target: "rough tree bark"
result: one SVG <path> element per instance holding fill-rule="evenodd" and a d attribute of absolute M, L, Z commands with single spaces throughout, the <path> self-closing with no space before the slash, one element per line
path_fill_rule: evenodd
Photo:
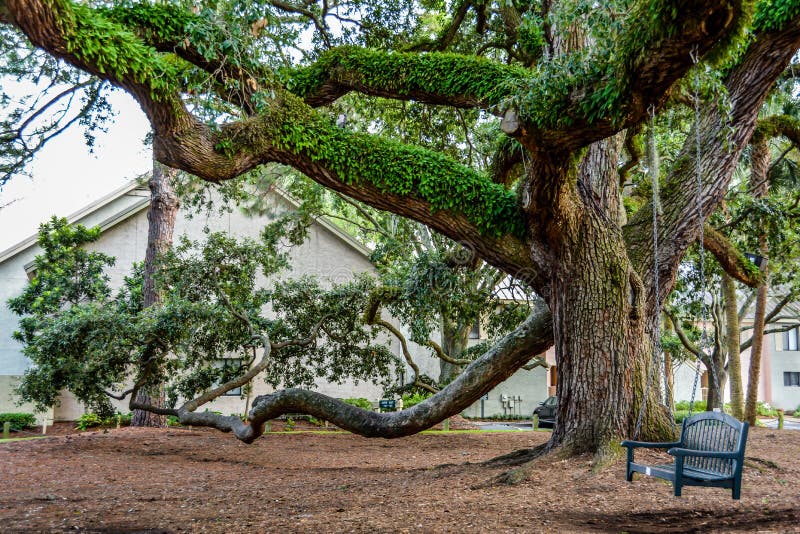
<path fill-rule="evenodd" d="M 156 262 L 158 255 L 166 251 L 172 246 L 176 216 L 179 208 L 179 200 L 172 188 L 171 181 L 177 173 L 177 170 L 166 167 L 154 159 L 152 173 L 148 183 L 151 194 L 150 204 L 147 215 L 148 219 L 148 238 L 145 258 L 143 288 L 143 306 L 146 308 L 160 303 L 160 291 L 155 287 L 154 274 L 157 266 Z M 139 404 L 163 407 L 165 402 L 164 386 L 159 383 L 151 383 L 139 389 L 136 400 Z M 131 426 L 166 427 L 166 417 L 147 410 L 135 409 L 131 421 Z M 158 350 L 154 345 L 147 345 L 141 359 L 144 366 L 152 356 L 152 351 Z"/>
<path fill-rule="evenodd" d="M 461 358 L 461 354 L 467 349 L 469 340 L 469 335 L 472 329 L 472 325 L 461 325 L 453 324 L 448 321 L 443 321 L 441 337 L 442 341 L 442 348 L 444 352 L 454 359 Z M 463 369 L 462 365 L 454 364 L 440 359 L 440 369 L 439 384 L 449 384 Z"/>

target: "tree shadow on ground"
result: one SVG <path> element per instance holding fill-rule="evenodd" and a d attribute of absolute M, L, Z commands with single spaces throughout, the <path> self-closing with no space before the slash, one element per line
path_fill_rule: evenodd
<path fill-rule="evenodd" d="M 612 513 L 571 511 L 556 515 L 553 519 L 559 525 L 574 525 L 576 529 L 636 533 L 686 533 L 705 532 L 721 530 L 728 531 L 754 532 L 766 529 L 777 532 L 785 532 L 794 531 L 800 523 L 800 507 L 787 507 L 776 509 L 769 509 L 705 510 L 668 509 L 644 512 Z"/>

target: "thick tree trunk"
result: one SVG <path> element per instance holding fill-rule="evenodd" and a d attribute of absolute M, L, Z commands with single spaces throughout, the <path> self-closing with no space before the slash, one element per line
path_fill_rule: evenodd
<path fill-rule="evenodd" d="M 722 410 L 724 402 L 724 391 L 727 379 L 727 375 L 723 366 L 723 361 L 724 353 L 717 349 L 712 356 L 710 363 L 714 366 L 708 370 L 710 374 L 708 391 L 706 401 L 706 408 L 708 412 L 716 409 Z"/>
<path fill-rule="evenodd" d="M 558 234 L 558 242 L 552 244 L 559 256 L 551 281 L 550 305 L 553 315 L 556 358 L 559 371 L 557 390 L 559 405 L 556 424 L 550 443 L 550 448 L 561 447 L 568 453 L 595 452 L 599 460 L 617 450 L 620 439 L 632 435 L 644 395 L 649 395 L 640 437 L 647 439 L 662 439 L 672 434 L 672 426 L 660 404 L 657 375 L 649 389 L 645 387 L 652 359 L 652 344 L 647 334 L 654 331 L 654 317 L 647 317 L 645 288 L 630 262 L 617 218 L 620 199 L 615 175 L 621 139 L 609 139 L 591 146 L 578 171 L 577 191 L 564 193 L 563 209 L 574 198 L 584 205 L 564 219 L 555 221 L 547 231 Z"/>
<path fill-rule="evenodd" d="M 723 272 L 722 283 L 724 298 L 726 325 L 726 342 L 728 357 L 728 374 L 730 382 L 731 397 L 730 401 L 731 407 L 731 415 L 742 421 L 744 414 L 744 400 L 741 367 L 738 310 L 738 306 L 735 283 L 732 277 Z"/>
<path fill-rule="evenodd" d="M 146 253 L 143 286 L 143 304 L 145 308 L 157 304 L 160 300 L 160 294 L 155 285 L 153 276 L 155 272 L 157 256 L 172 247 L 175 221 L 179 207 L 179 201 L 171 186 L 171 180 L 178 171 L 165 167 L 154 159 L 152 175 L 148 183 L 151 193 L 150 205 L 148 211 L 148 240 Z M 159 383 L 149 383 L 137 392 L 136 402 L 164 408 L 165 398 L 163 385 Z M 159 427 L 166 426 L 166 417 L 145 410 L 134 410 L 131 425 L 136 426 Z M 154 347 L 146 347 L 142 359 L 145 363 L 153 353 Z"/>

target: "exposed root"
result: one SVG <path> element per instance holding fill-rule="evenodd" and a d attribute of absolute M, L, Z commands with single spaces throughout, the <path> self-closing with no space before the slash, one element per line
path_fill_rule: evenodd
<path fill-rule="evenodd" d="M 757 464 L 773 469 L 780 470 L 780 468 L 778 464 L 772 461 L 756 457 L 745 457 L 745 465 L 756 469 L 762 471 L 761 467 Z"/>
<path fill-rule="evenodd" d="M 624 453 L 623 449 L 618 442 L 612 442 L 598 449 L 594 455 L 592 462 L 592 470 L 596 473 L 608 466 L 615 463 Z"/>
<path fill-rule="evenodd" d="M 472 489 L 480 489 L 502 485 L 515 485 L 525 481 L 529 478 L 535 469 L 538 460 L 547 454 L 549 449 L 547 444 L 543 444 L 530 449 L 522 449 L 484 462 L 484 465 L 493 467 L 502 466 L 516 466 L 515 468 L 502 473 L 486 481 L 472 486 Z"/>
<path fill-rule="evenodd" d="M 547 443 L 531 448 L 521 449 L 488 460 L 482 463 L 488 467 L 509 467 L 521 465 L 533 460 L 544 454 L 547 447 Z"/>

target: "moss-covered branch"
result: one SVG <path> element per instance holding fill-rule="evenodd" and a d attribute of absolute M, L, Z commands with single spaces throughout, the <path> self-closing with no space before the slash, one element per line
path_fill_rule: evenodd
<path fill-rule="evenodd" d="M 532 75 L 528 69 L 501 64 L 485 58 L 445 53 L 429 53 L 425 54 L 388 52 L 354 47 L 341 47 L 325 53 L 313 64 L 285 74 L 287 88 L 305 100 L 309 105 L 318 106 L 330 103 L 352 90 L 371 95 L 459 107 L 474 107 L 489 108 L 497 105 L 509 96 L 510 89 Z"/>
<path fill-rule="evenodd" d="M 794 117 L 787 115 L 773 115 L 759 120 L 751 142 L 755 143 L 781 136 L 785 137 L 795 145 L 800 147 L 800 120 Z"/>
<path fill-rule="evenodd" d="M 711 225 L 705 224 L 703 245 L 717 260 L 724 271 L 737 280 L 751 287 L 756 287 L 763 282 L 764 277 L 762 272 L 753 264 L 743 256 L 741 252 L 722 234 L 715 229 Z"/>

